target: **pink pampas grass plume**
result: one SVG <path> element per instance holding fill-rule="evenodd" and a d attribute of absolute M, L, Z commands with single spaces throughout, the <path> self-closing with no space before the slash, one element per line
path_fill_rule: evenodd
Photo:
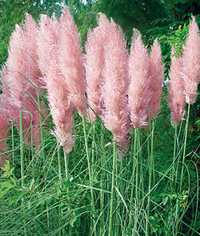
<path fill-rule="evenodd" d="M 184 108 L 186 104 L 185 100 L 184 91 L 184 83 L 182 73 L 182 58 L 177 58 L 174 56 L 175 52 L 175 50 L 172 46 L 171 61 L 171 66 L 169 74 L 170 80 L 168 87 L 169 106 L 171 110 L 171 122 L 174 127 L 179 124 L 181 120 L 183 120 L 185 112 Z"/>
<path fill-rule="evenodd" d="M 38 30 L 38 35 L 36 39 L 37 44 L 38 64 L 40 69 L 43 76 L 48 74 L 49 73 L 49 69 L 54 66 L 54 62 L 52 58 L 56 57 L 55 56 L 55 52 L 54 48 L 56 48 L 58 44 L 58 37 L 55 33 L 52 28 L 52 24 L 51 19 L 48 18 L 47 15 L 41 15 L 40 18 L 39 26 L 40 26 Z M 47 36 L 48 34 L 48 38 Z"/>
<path fill-rule="evenodd" d="M 183 49 L 183 70 L 185 86 L 186 102 L 192 104 L 194 103 L 197 95 L 197 89 L 200 77 L 200 41 L 198 25 L 197 24 L 194 16 L 192 16 L 192 20 L 189 26 L 189 33 L 186 40 L 186 44 Z"/>
<path fill-rule="evenodd" d="M 89 117 L 91 122 L 95 122 L 96 118 L 96 113 L 100 118 L 102 114 L 102 93 L 101 89 L 103 81 L 104 56 L 104 38 L 103 36 L 101 27 L 96 27 L 93 31 L 89 31 L 85 48 L 86 48 L 86 61 L 85 65 L 86 73 L 87 93 L 88 103 L 90 108 L 89 109 Z"/>
<path fill-rule="evenodd" d="M 102 29 L 105 38 L 104 42 L 105 58 L 104 77 L 103 92 L 103 97 L 105 109 L 105 116 L 104 118 L 105 126 L 113 133 L 114 141 L 116 141 L 118 146 L 122 148 L 126 148 L 128 143 L 127 137 L 128 129 L 129 129 L 128 120 L 127 93 L 129 82 L 127 63 L 128 56 L 126 52 L 126 45 L 123 34 L 121 28 L 117 26 L 111 18 L 111 22 L 105 20 L 103 15 L 101 15 L 99 20 L 99 24 Z M 101 18 L 103 21 L 102 23 Z"/>
<path fill-rule="evenodd" d="M 5 113 L 8 118 L 14 121 L 18 129 L 20 128 L 19 119 L 19 111 L 22 107 L 22 102 L 24 98 L 24 92 L 26 87 L 27 81 L 25 77 L 25 73 L 27 66 L 25 58 L 26 54 L 24 48 L 25 36 L 22 28 L 18 25 L 16 25 L 15 29 L 11 36 L 9 44 L 8 58 L 2 71 L 2 81 L 3 87 L 2 104 L 5 110 Z M 24 120 L 24 127 L 28 128 L 25 124 L 26 123 Z"/>
<path fill-rule="evenodd" d="M 140 33 L 136 31 L 135 35 L 132 42 L 131 51 L 129 59 L 129 74 L 131 79 L 128 94 L 130 114 L 132 125 L 136 128 L 143 127 L 147 125 L 148 115 L 148 107 L 150 102 L 150 98 L 152 97 L 151 85 L 151 81 L 149 75 L 149 58 L 147 50 L 144 45 L 142 41 Z"/>
<path fill-rule="evenodd" d="M 45 83 L 46 88 L 48 93 L 48 99 L 50 106 L 50 110 L 55 126 L 54 133 L 58 140 L 60 145 L 64 146 L 66 153 L 69 153 L 72 149 L 74 141 L 72 137 L 73 115 L 73 107 L 71 102 L 69 99 L 69 91 L 66 84 L 66 81 L 60 69 L 59 54 L 60 30 L 60 25 L 56 18 L 49 19 L 46 15 L 42 15 L 40 19 L 40 26 L 37 40 L 39 60 L 39 65 L 41 69 L 43 76 L 42 78 Z"/>
<path fill-rule="evenodd" d="M 64 9 L 64 13 L 60 17 L 60 46 L 59 55 L 61 70 L 65 78 L 67 86 L 69 90 L 70 94 L 70 99 L 75 107 L 78 111 L 80 115 L 86 115 L 86 99 L 85 97 L 86 87 L 84 75 L 84 68 L 82 52 L 79 39 L 78 31 L 73 19 L 67 6 L 65 5 Z"/>
<path fill-rule="evenodd" d="M 44 92 L 44 89 L 42 88 L 43 84 L 40 79 L 41 73 L 37 64 L 37 46 L 36 44 L 37 26 L 35 22 L 32 17 L 28 14 L 26 14 L 26 19 L 24 25 L 21 27 L 16 25 L 16 28 L 12 35 L 10 40 L 9 51 L 9 56 L 4 68 L 3 73 L 3 83 L 6 88 L 2 90 L 8 95 L 7 99 L 3 98 L 3 102 L 7 112 L 6 113 L 9 118 L 15 121 L 16 126 L 19 130 L 19 110 L 21 109 L 26 112 L 23 112 L 23 123 L 24 137 L 26 142 L 30 144 L 31 142 L 31 129 L 30 125 L 34 122 L 33 118 L 33 114 L 35 114 L 38 112 L 38 117 L 39 115 L 37 100 L 37 88 L 40 92 Z M 38 122 L 38 134 L 40 129 L 40 125 Z M 38 140 L 32 140 L 39 145 Z M 43 104 L 40 105 L 44 108 Z M 4 104 L 7 102 L 9 104 Z"/>
<path fill-rule="evenodd" d="M 23 98 L 23 95 L 25 87 L 27 82 L 24 73 L 26 71 L 27 63 L 26 65 L 24 46 L 24 36 L 23 29 L 18 25 L 16 25 L 14 30 L 10 38 L 8 56 L 7 60 L 5 64 L 7 71 L 3 76 L 5 78 L 5 82 L 10 88 L 10 97 L 11 103 L 17 107 L 19 110 L 21 107 L 21 102 Z"/>
<path fill-rule="evenodd" d="M 30 122 L 28 128 L 27 137 L 30 143 L 31 133 L 30 125 L 32 125 L 32 133 L 34 146 L 38 147 L 40 144 L 40 137 L 41 133 L 40 126 L 40 113 L 41 111 L 42 122 L 47 115 L 47 111 L 44 102 L 40 102 L 40 106 L 41 110 L 39 112 L 38 99 L 38 93 L 44 93 L 44 83 L 41 79 L 41 72 L 39 68 L 37 63 L 38 59 L 36 39 L 38 31 L 36 23 L 30 15 L 26 13 L 26 18 L 25 23 L 23 26 L 24 35 L 25 35 L 24 49 L 26 53 L 25 56 L 26 56 L 27 68 L 25 72 L 25 75 L 28 79 L 25 90 L 25 96 L 22 102 L 23 111 L 24 110 L 29 112 L 24 114 L 25 120 Z"/>
<path fill-rule="evenodd" d="M 26 18 L 25 23 L 23 26 L 24 34 L 25 36 L 24 49 L 26 53 L 26 61 L 27 65 L 26 72 L 28 80 L 42 93 L 44 92 L 44 82 L 40 79 L 41 77 L 41 72 L 38 66 L 37 61 L 38 61 L 37 48 L 36 37 L 37 39 L 38 29 L 36 23 L 30 14 L 26 13 Z M 30 87 L 34 87 L 30 84 L 29 85 Z"/>
<path fill-rule="evenodd" d="M 6 153 L 8 150 L 7 144 L 7 140 L 6 139 L 8 138 L 9 134 L 9 127 L 10 129 L 8 122 L 8 121 L 2 110 L 0 112 L 0 169 L 4 166 L 5 162 L 5 160 L 9 158 L 7 154 Z"/>
<path fill-rule="evenodd" d="M 152 120 L 155 120 L 157 116 L 158 112 L 160 108 L 160 105 L 162 93 L 163 73 L 162 57 L 161 52 L 161 48 L 157 38 L 152 46 L 151 53 L 149 59 L 149 74 L 151 81 L 150 89 L 152 94 L 151 93 L 151 97 L 149 105 L 150 116 Z"/>

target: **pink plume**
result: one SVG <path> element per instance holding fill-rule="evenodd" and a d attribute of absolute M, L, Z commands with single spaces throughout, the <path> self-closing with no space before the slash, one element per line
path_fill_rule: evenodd
<path fill-rule="evenodd" d="M 171 62 L 171 66 L 169 75 L 170 77 L 170 81 L 168 85 L 168 92 L 169 102 L 169 106 L 171 110 L 171 122 L 173 126 L 175 126 L 179 124 L 181 120 L 183 120 L 185 112 L 184 108 L 186 103 L 185 101 L 184 90 L 184 83 L 182 75 L 182 58 L 177 58 L 174 56 L 175 52 L 175 50 L 172 45 Z"/>
<path fill-rule="evenodd" d="M 40 146 L 40 134 L 41 136 L 39 113 L 40 112 L 42 113 L 42 122 L 47 115 L 47 111 L 45 106 L 43 102 L 40 102 L 40 106 L 41 110 L 39 112 L 38 99 L 38 90 L 43 93 L 44 91 L 44 83 L 41 79 L 41 72 L 39 68 L 37 63 L 38 59 L 36 39 L 38 32 L 37 26 L 35 22 L 32 17 L 28 14 L 26 14 L 26 18 L 25 23 L 23 27 L 25 39 L 24 46 L 25 53 L 27 66 L 25 73 L 26 78 L 28 79 L 24 93 L 26 93 L 22 102 L 22 106 L 23 110 L 28 111 L 23 114 L 25 122 L 25 130 L 27 127 L 27 139 L 30 144 L 31 133 L 32 131 L 34 146 Z M 31 132 L 30 125 L 32 125 L 32 130 Z"/>
<path fill-rule="evenodd" d="M 42 14 L 40 21 L 40 25 L 38 37 L 37 42 L 38 45 L 39 65 L 44 76 L 42 78 L 46 84 L 46 88 L 48 92 L 48 99 L 50 106 L 50 110 L 55 126 L 54 132 L 57 138 L 60 143 L 60 145 L 64 146 L 66 152 L 69 153 L 72 149 L 74 141 L 72 137 L 73 115 L 73 108 L 72 104 L 69 99 L 69 91 L 66 84 L 66 81 L 60 69 L 59 54 L 60 30 L 60 24 L 54 16 L 51 20 L 46 16 Z"/>
<path fill-rule="evenodd" d="M 102 32 L 102 27 L 98 27 L 94 29 L 95 30 L 89 32 L 87 37 L 86 48 L 86 63 L 85 67 L 86 71 L 87 95 L 89 105 L 92 109 L 93 110 L 89 109 L 89 117 L 92 122 L 95 122 L 96 118 L 95 112 L 100 118 L 102 114 L 101 102 L 102 98 L 102 93 L 101 89 L 103 81 L 104 56 L 104 44 L 103 46 L 104 38 Z"/>
<path fill-rule="evenodd" d="M 31 130 L 30 126 L 34 122 L 33 118 L 33 114 L 38 113 L 37 94 L 37 89 L 42 92 L 45 90 L 42 88 L 43 84 L 40 80 L 41 74 L 37 64 L 37 47 L 36 43 L 37 27 L 36 23 L 30 15 L 26 13 L 26 19 L 23 27 L 16 25 L 16 28 L 12 35 L 10 40 L 9 51 L 9 55 L 5 66 L 6 66 L 3 70 L 3 83 L 4 87 L 3 91 L 7 95 L 2 98 L 6 114 L 10 119 L 14 120 L 17 127 L 19 129 L 19 111 L 20 107 L 23 111 L 23 123 L 24 137 L 26 142 L 30 143 L 31 135 Z M 38 133 L 40 133 L 39 126 L 39 122 L 37 125 Z M 36 140 L 33 140 L 36 144 Z M 37 144 L 39 145 L 38 139 Z M 45 106 L 41 104 L 44 107 Z"/>
<path fill-rule="evenodd" d="M 189 26 L 189 33 L 186 40 L 186 45 L 184 46 L 183 53 L 183 70 L 185 86 L 186 100 L 186 102 L 191 104 L 194 103 L 197 95 L 197 89 L 200 77 L 200 42 L 199 31 L 198 26 L 195 20 L 195 18 L 193 15 L 192 20 L 192 21 Z"/>
<path fill-rule="evenodd" d="M 5 82 L 10 88 L 10 102 L 19 109 L 21 108 L 21 103 L 23 99 L 24 90 L 26 86 L 27 81 L 25 77 L 24 73 L 26 70 L 27 66 L 25 58 L 24 43 L 24 36 L 23 29 L 18 25 L 16 25 L 10 39 L 9 46 L 8 57 L 5 65 L 7 71 L 3 74 L 4 80 L 4 84 L 5 86 Z"/>
<path fill-rule="evenodd" d="M 104 16 L 102 15 L 103 18 L 99 19 L 100 23 L 99 24 L 104 34 L 105 65 L 104 70 L 104 79 L 105 81 L 103 87 L 103 97 L 105 109 L 105 116 L 104 118 L 105 126 L 113 133 L 114 139 L 121 148 L 126 148 L 128 143 L 127 136 L 128 131 L 129 127 L 128 122 L 128 116 L 127 97 L 126 99 L 129 82 L 127 63 L 128 57 L 126 51 L 126 45 L 123 34 L 121 28 L 116 25 L 111 18 L 111 22 L 105 20 Z M 103 19 L 103 22 L 100 20 Z"/>
<path fill-rule="evenodd" d="M 26 61 L 27 65 L 26 72 L 28 80 L 41 92 L 43 93 L 44 91 L 44 82 L 40 79 L 41 75 L 41 72 L 39 68 L 37 63 L 38 59 L 37 50 L 36 38 L 37 38 L 38 31 L 36 23 L 33 19 L 32 16 L 27 13 L 26 14 L 26 18 L 25 23 L 23 27 L 25 38 L 24 48 L 26 55 Z M 30 83 L 28 84 L 27 82 L 28 87 L 33 87 Z"/>
<path fill-rule="evenodd" d="M 67 86 L 69 90 L 70 94 L 70 99 L 75 107 L 78 111 L 80 115 L 86 114 L 86 100 L 85 96 L 86 88 L 84 74 L 84 69 L 82 51 L 80 44 L 79 39 L 78 31 L 73 19 L 67 6 L 65 5 L 64 9 L 64 13 L 60 16 L 60 25 L 61 29 L 60 34 L 60 46 L 59 55 L 61 70 L 65 78 Z"/>
<path fill-rule="evenodd" d="M 163 73 L 162 57 L 161 52 L 161 48 L 157 38 L 154 42 L 154 43 L 151 50 L 151 54 L 149 58 L 149 74 L 151 81 L 150 89 L 152 94 L 149 105 L 150 116 L 154 121 L 157 116 L 158 112 L 160 108 L 160 105 L 162 93 Z"/>
<path fill-rule="evenodd" d="M 129 72 L 131 79 L 128 95 L 129 101 L 130 116 L 131 118 L 132 124 L 135 128 L 142 127 L 147 125 L 148 115 L 148 108 L 150 101 L 151 96 L 152 98 L 151 84 L 151 80 L 149 76 L 149 58 L 147 50 L 143 44 L 140 33 L 136 31 L 136 34 L 133 39 L 132 43 L 130 56 L 129 61 Z"/>

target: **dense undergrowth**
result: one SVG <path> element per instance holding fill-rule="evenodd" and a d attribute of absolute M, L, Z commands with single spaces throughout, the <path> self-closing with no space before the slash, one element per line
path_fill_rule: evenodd
<path fill-rule="evenodd" d="M 164 109 L 150 130 L 136 129 L 131 130 L 129 147 L 125 154 L 125 159 L 120 162 L 116 160 L 116 146 L 112 140 L 112 134 L 105 128 L 100 119 L 93 125 L 88 122 L 83 122 L 79 116 L 75 114 L 76 119 L 73 127 L 75 143 L 73 151 L 66 155 L 53 136 L 46 131 L 53 125 L 48 119 L 44 121 L 42 130 L 43 136 L 41 147 L 37 149 L 26 145 L 15 129 L 11 130 L 8 155 L 13 157 L 7 163 L 1 176 L 0 209 L 0 223 L 1 227 L 0 235 L 199 235 L 199 181 L 197 160 L 200 155 L 188 145 L 184 167 L 182 161 L 184 145 L 185 121 L 178 127 L 174 152 L 174 130 L 170 123 L 168 109 Z M 113 212 L 110 216 L 111 200 L 113 205 Z M 109 221 L 112 216 L 111 231 Z M 183 167 L 183 176 L 180 175 Z M 112 188 L 113 194 L 111 199 Z"/>

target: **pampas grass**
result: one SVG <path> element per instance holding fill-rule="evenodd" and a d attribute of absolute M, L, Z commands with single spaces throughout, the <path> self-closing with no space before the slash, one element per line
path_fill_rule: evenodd
<path fill-rule="evenodd" d="M 1 117 L 3 126 L 1 132 L 4 147 L 8 147 L 1 154 L 5 155 L 12 152 L 13 160 L 4 162 L 3 172 L 0 176 L 0 235 L 78 235 L 100 236 L 137 235 L 198 235 L 198 210 L 192 210 L 198 207 L 199 185 L 198 169 L 193 157 L 199 158 L 198 153 L 190 150 L 187 144 L 190 106 L 196 92 L 189 93 L 185 88 L 186 96 L 190 99 L 186 116 L 186 124 L 182 118 L 173 121 L 180 124 L 179 130 L 175 129 L 174 141 L 173 136 L 174 129 L 170 124 L 169 112 L 159 112 L 162 84 L 163 68 L 159 42 L 155 41 L 149 55 L 143 43 L 141 34 L 135 30 L 130 55 L 127 54 L 123 33 L 113 20 L 108 20 L 105 15 L 100 14 L 97 28 L 89 33 L 86 49 L 86 79 L 83 68 L 83 57 L 79 43 L 77 29 L 69 10 L 66 6 L 60 20 L 53 15 L 50 19 L 45 15 L 41 16 L 38 28 L 28 15 L 25 26 L 18 26 L 10 40 L 16 42 L 20 37 L 20 46 L 29 38 L 28 33 L 33 26 L 37 37 L 36 45 L 37 56 L 33 58 L 34 63 L 24 71 L 24 51 L 18 51 L 20 57 L 15 66 L 20 73 L 14 79 L 18 78 L 20 95 L 16 93 L 16 104 L 8 102 L 15 98 L 15 92 L 10 89 L 10 73 L 5 66 L 3 70 L 3 92 L 1 96 L 2 108 Z M 182 87 L 175 89 L 175 77 L 183 75 L 174 69 L 181 67 L 177 58 L 172 57 L 171 78 L 169 93 L 171 100 L 170 107 L 174 116 L 175 103 L 179 103 L 174 94 L 176 90 L 182 94 Z M 96 114 L 90 120 L 87 116 L 86 90 L 88 93 L 89 109 Z M 30 127 L 30 144 L 26 146 L 26 138 L 24 130 L 28 123 Z M 17 114 L 19 133 L 13 128 L 13 114 Z M 123 156 L 124 160 L 118 161 L 120 147 L 127 149 Z M 43 109 L 43 100 L 48 102 L 50 113 Z M 8 122 L 10 118 L 12 122 L 11 137 L 7 136 L 9 129 Z M 46 127 L 50 127 L 53 135 L 44 129 L 44 120 Z M 31 43 L 29 51 L 34 55 L 35 51 Z M 41 141 L 34 145 L 34 135 Z M 96 57 L 97 66 L 89 60 Z M 97 35 L 105 39 L 102 45 Z M 35 110 L 30 109 L 28 104 L 34 104 Z M 95 95 L 91 94 L 93 88 L 97 88 Z M 7 120 L 8 107 L 12 108 Z M 102 58 L 95 55 L 102 52 Z M 7 65 L 12 62 L 12 56 L 8 61 Z M 33 68 L 41 70 L 37 74 Z M 34 73 L 29 76 L 31 67 Z M 91 82 L 94 71 L 94 84 Z M 35 134 L 34 127 L 40 132 Z M 166 106 L 161 108 L 168 110 Z"/>

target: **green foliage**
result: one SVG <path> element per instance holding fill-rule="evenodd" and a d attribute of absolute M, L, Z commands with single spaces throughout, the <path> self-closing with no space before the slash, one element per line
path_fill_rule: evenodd
<path fill-rule="evenodd" d="M 157 0 L 150 1 L 146 0 L 142 1 L 124 1 L 126 0 L 120 1 L 99 0 L 94 4 L 93 9 L 94 9 L 107 15 L 107 17 L 112 17 L 114 21 L 122 27 L 123 31 L 124 32 L 129 43 L 131 39 L 133 31 L 133 28 L 136 28 L 140 30 L 142 34 L 147 36 L 146 37 L 148 38 L 147 31 L 152 28 L 152 23 L 155 19 L 160 18 L 167 17 L 165 11 L 164 7 L 161 1 Z"/>
<path fill-rule="evenodd" d="M 24 144 L 24 186 L 21 185 L 20 145 L 18 134 L 14 133 L 15 150 L 9 149 L 15 153 L 15 160 L 7 161 L 4 169 L 4 173 L 0 175 L 0 235 L 24 235 L 28 231 L 27 235 L 91 235 L 95 231 L 97 235 L 108 235 L 112 181 L 113 144 L 111 133 L 104 128 L 99 118 L 94 127 L 89 122 L 85 122 L 86 139 L 85 141 L 81 118 L 75 112 L 74 135 L 76 142 L 72 153 L 66 156 L 58 146 L 55 138 L 44 132 L 44 139 L 40 148 L 33 150 Z M 198 184 L 198 175 L 196 169 L 196 165 L 187 158 L 182 192 L 179 192 L 182 148 L 184 140 L 184 129 L 180 129 L 178 138 L 179 142 L 176 161 L 177 169 L 177 180 L 172 182 L 173 142 L 173 135 L 174 131 L 170 124 L 169 115 L 164 106 L 156 121 L 154 135 L 146 131 L 138 131 L 137 141 L 140 145 L 135 153 L 133 148 L 134 137 L 130 134 L 130 145 L 123 162 L 116 162 L 115 174 L 113 223 L 112 231 L 119 232 L 114 235 L 133 235 L 132 229 L 135 228 L 136 232 L 142 236 L 146 234 L 146 222 L 150 223 L 150 231 L 152 235 L 169 235 L 176 230 L 177 216 L 181 216 L 179 226 L 179 234 L 183 231 L 184 235 L 194 235 L 198 228 L 198 197 L 199 193 Z M 154 138 L 153 152 L 154 160 L 152 179 L 152 184 L 150 190 L 150 214 L 148 219 L 146 216 L 147 199 L 149 192 L 149 175 L 148 171 L 149 165 L 148 139 Z M 137 162 L 133 183 L 131 177 L 134 158 L 134 154 Z M 130 203 L 131 190 L 134 189 L 134 202 Z M 88 165 L 90 161 L 91 175 L 89 178 Z M 137 180 L 137 195 L 135 195 L 136 178 Z M 86 142 L 88 146 L 88 154 L 86 152 Z M 93 199 L 91 193 L 91 188 L 93 193 Z M 87 155 L 89 160 L 85 159 Z M 65 166 L 65 157 L 67 161 Z M 101 137 L 102 132 L 103 144 Z"/>
<path fill-rule="evenodd" d="M 164 36 L 159 37 L 159 41 L 162 43 L 167 43 L 174 46 L 176 52 L 176 56 L 180 56 L 182 54 L 183 44 L 185 44 L 188 33 L 188 28 L 189 28 L 185 23 L 182 28 L 181 24 L 179 27 L 176 31 L 172 31 L 168 36 L 166 35 L 162 35 Z"/>
<path fill-rule="evenodd" d="M 42 1 L 38 0 L 28 0 L 24 1 L 18 0 L 5 0 L 0 2 L 0 56 L 0 68 L 2 64 L 2 63 L 6 61 L 8 54 L 7 52 L 8 48 L 9 38 L 15 27 L 15 24 L 21 24 L 25 18 L 25 13 L 30 13 L 37 22 L 41 14 L 44 13 L 50 16 L 51 16 L 53 12 L 57 15 L 59 16 L 61 13 L 61 5 L 58 4 L 63 1 L 59 0 Z"/>
<path fill-rule="evenodd" d="M 46 128 L 52 130 L 54 126 L 49 118 L 44 127 L 43 139 L 40 147 L 36 149 L 23 143 L 23 167 L 20 161 L 20 141 L 18 133 L 15 129 L 12 138 L 8 139 L 9 152 L 14 159 L 6 162 L 4 173 L 0 174 L 0 235 L 108 235 L 110 218 L 112 217 L 112 229 L 116 236 L 121 235 L 172 235 L 199 235 L 199 167 L 200 159 L 198 146 L 200 125 L 199 103 L 197 102 L 191 109 L 186 160 L 185 160 L 182 179 L 181 174 L 184 139 L 184 120 L 180 125 L 176 139 L 174 139 L 174 131 L 170 123 L 170 112 L 167 106 L 167 94 L 165 84 L 161 111 L 155 123 L 155 129 L 150 132 L 141 129 L 138 136 L 134 138 L 132 130 L 130 136 L 130 145 L 127 151 L 123 162 L 116 162 L 113 169 L 113 158 L 117 154 L 113 150 L 112 134 L 104 127 L 100 119 L 93 125 L 86 121 L 83 128 L 81 119 L 75 111 L 74 115 L 75 119 L 73 128 L 74 132 L 75 145 L 72 152 L 66 156 L 54 137 L 50 135 Z M 166 77 L 168 73 L 170 62 L 170 44 L 174 45 L 179 56 L 182 50 L 182 45 L 185 41 L 188 30 L 188 21 L 191 12 L 195 15 L 200 4 L 196 1 L 183 0 L 179 1 L 113 1 L 101 0 L 94 3 L 89 0 L 87 5 L 78 0 L 67 2 L 78 26 L 84 46 L 88 29 L 96 26 L 96 13 L 101 11 L 121 25 L 126 35 L 129 46 L 132 34 L 132 28 L 136 27 L 143 33 L 146 44 L 150 44 L 158 36 L 162 46 L 163 57 L 166 67 Z M 54 1 L 13 1 L 1 1 L 0 22 L 0 54 L 1 62 L 5 61 L 7 56 L 6 52 L 9 38 L 15 23 L 19 23 L 23 20 L 25 11 L 31 13 L 37 21 L 41 12 L 51 15 L 54 10 L 58 16 L 62 7 Z M 174 151 L 174 140 L 177 141 L 175 160 L 173 159 Z M 23 186 L 21 172 L 22 167 L 24 171 Z M 111 200 L 114 210 L 110 213 Z M 133 143 L 137 140 L 136 151 Z M 183 185 L 180 192 L 180 181 Z M 148 141 L 152 139 L 152 147 Z M 153 158 L 150 165 L 149 158 Z"/>

